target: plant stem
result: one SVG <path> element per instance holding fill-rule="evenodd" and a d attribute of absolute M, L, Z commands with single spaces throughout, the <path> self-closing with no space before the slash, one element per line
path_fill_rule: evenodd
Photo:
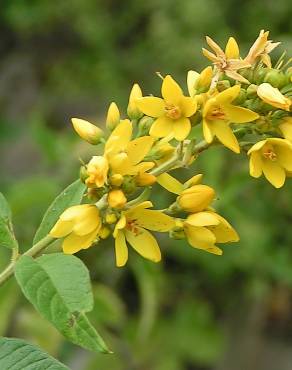
<path fill-rule="evenodd" d="M 26 251 L 23 255 L 30 256 L 34 257 L 51 244 L 51 243 L 56 239 L 48 235 L 30 248 L 30 249 Z M 0 275 L 0 286 L 4 284 L 14 273 L 14 269 L 16 261 L 12 261 Z"/>

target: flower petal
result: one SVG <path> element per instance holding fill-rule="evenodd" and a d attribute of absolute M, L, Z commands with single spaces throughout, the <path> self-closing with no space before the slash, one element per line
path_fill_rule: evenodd
<path fill-rule="evenodd" d="M 238 45 L 236 41 L 233 37 L 230 37 L 226 45 L 225 52 L 225 54 L 227 59 L 238 59 L 239 57 L 239 49 Z"/>
<path fill-rule="evenodd" d="M 292 117 L 288 117 L 283 120 L 283 121 L 284 122 L 279 125 L 279 128 L 281 131 L 284 137 L 290 141 L 291 143 L 292 141 Z"/>
<path fill-rule="evenodd" d="M 217 137 L 219 141 L 223 143 L 224 147 L 225 146 L 236 153 L 240 153 L 240 148 L 237 139 L 233 133 L 231 129 L 226 122 L 222 121 L 213 121 L 211 126 L 214 133 Z"/>
<path fill-rule="evenodd" d="M 253 145 L 249 150 L 247 154 L 249 155 L 254 152 L 259 151 L 267 142 L 267 140 L 264 140 L 260 141 Z"/>
<path fill-rule="evenodd" d="M 209 125 L 208 121 L 204 119 L 203 122 L 203 133 L 204 137 L 207 142 L 207 143 L 211 143 L 212 142 L 214 138 L 214 134 L 211 129 L 211 125 Z"/>
<path fill-rule="evenodd" d="M 62 245 L 63 251 L 66 254 L 73 254 L 81 250 L 82 249 L 86 249 L 90 247 L 96 238 L 98 233 L 98 229 L 95 229 L 94 231 L 89 234 L 81 236 L 74 234 L 76 233 L 71 233 L 70 235 L 65 238 Z"/>
<path fill-rule="evenodd" d="M 244 123 L 253 121 L 259 118 L 258 114 L 246 108 L 230 105 L 224 105 L 224 110 L 227 115 L 229 120 L 234 123 Z"/>
<path fill-rule="evenodd" d="M 232 102 L 238 95 L 240 92 L 240 85 L 235 85 L 219 93 L 216 97 L 216 101 L 220 104 L 224 104 Z"/>
<path fill-rule="evenodd" d="M 118 232 L 115 238 L 115 249 L 116 261 L 116 265 L 117 267 L 121 267 L 125 265 L 127 263 L 128 257 L 128 248 L 126 242 L 124 233 L 122 231 L 118 231 Z"/>
<path fill-rule="evenodd" d="M 72 232 L 74 226 L 74 222 L 70 220 L 71 221 L 64 221 L 60 219 L 59 219 L 50 232 L 49 235 L 55 238 L 61 238 L 66 236 Z"/>
<path fill-rule="evenodd" d="M 181 141 L 185 139 L 189 134 L 191 130 L 191 124 L 189 118 L 181 118 L 173 122 L 174 136 L 174 138 L 179 141 Z"/>
<path fill-rule="evenodd" d="M 289 150 L 288 148 L 277 148 L 277 151 L 278 161 L 281 165 L 283 167 L 288 171 L 292 171 L 292 149 Z"/>
<path fill-rule="evenodd" d="M 135 219 L 137 223 L 140 227 L 155 231 L 164 232 L 168 231 L 174 227 L 175 225 L 174 219 L 171 217 L 162 213 L 162 212 L 155 210 L 143 209 L 145 210 L 141 210 L 135 214 Z"/>
<path fill-rule="evenodd" d="M 274 187 L 279 188 L 283 186 L 284 185 L 286 176 L 285 171 L 279 164 L 279 163 L 264 159 L 262 162 L 263 163 L 262 167 L 264 174 L 266 178 Z"/>
<path fill-rule="evenodd" d="M 148 96 L 150 97 L 145 97 L 136 99 L 136 103 L 138 108 L 145 114 L 152 117 L 159 117 L 163 115 L 165 111 L 165 103 L 163 99 L 156 97 Z"/>
<path fill-rule="evenodd" d="M 161 254 L 160 249 L 156 240 L 151 233 L 146 230 L 142 228 L 137 227 L 137 232 L 133 233 L 127 230 L 126 233 L 126 239 L 131 245 L 141 256 L 154 262 L 159 262 L 161 259 Z"/>
<path fill-rule="evenodd" d="M 72 206 L 68 208 L 61 214 L 60 219 L 64 221 L 69 221 L 74 219 L 77 217 L 82 217 L 83 214 L 92 206 L 88 204 L 82 204 L 84 205 L 80 205 Z"/>
<path fill-rule="evenodd" d="M 185 117 L 189 117 L 193 116 L 196 112 L 197 108 L 197 102 L 194 98 L 190 97 L 183 97 L 180 102 L 180 106 L 182 111 L 182 115 Z"/>
<path fill-rule="evenodd" d="M 132 175 L 137 175 L 139 173 L 143 173 L 151 169 L 155 166 L 155 163 L 153 162 L 140 162 L 140 163 L 136 165 L 131 167 L 127 173 L 127 174 Z"/>
<path fill-rule="evenodd" d="M 200 78 L 200 74 L 198 72 L 191 70 L 187 72 L 187 85 L 189 94 L 192 98 L 194 95 L 195 89 L 195 85 L 199 78 Z"/>
<path fill-rule="evenodd" d="M 201 227 L 191 226 L 185 223 L 185 230 L 188 241 L 192 247 L 200 249 L 208 250 L 210 248 L 214 247 L 214 245 L 216 241 L 215 235 L 209 230 L 205 227 Z"/>
<path fill-rule="evenodd" d="M 86 235 L 90 233 L 95 229 L 99 229 L 101 225 L 101 221 L 99 215 L 99 213 L 96 207 L 91 207 L 91 209 L 87 212 L 85 217 L 76 223 L 73 229 L 73 232 L 77 235 L 81 236 Z"/>
<path fill-rule="evenodd" d="M 171 103 L 176 105 L 180 101 L 183 96 L 183 94 L 182 90 L 175 80 L 169 75 L 167 75 L 163 80 L 161 92 L 164 99 L 167 103 Z"/>
<path fill-rule="evenodd" d="M 173 129 L 173 120 L 164 116 L 160 116 L 162 117 L 157 118 L 153 124 L 152 125 L 150 131 L 150 135 L 156 137 L 165 137 L 172 133 Z"/>
<path fill-rule="evenodd" d="M 185 222 L 190 225 L 199 227 L 201 226 L 218 225 L 220 222 L 212 212 L 197 212 L 199 213 L 192 214 L 189 216 L 187 218 Z"/>
<path fill-rule="evenodd" d="M 163 173 L 157 177 L 157 182 L 163 187 L 170 192 L 179 195 L 183 190 L 183 184 L 182 184 L 176 179 L 167 173 Z"/>
<path fill-rule="evenodd" d="M 112 154 L 117 153 L 120 151 L 125 150 L 125 149 L 129 142 L 131 138 L 132 134 L 132 125 L 130 121 L 126 119 L 120 122 L 113 131 L 109 137 L 105 145 L 105 154 Z"/>
<path fill-rule="evenodd" d="M 154 141 L 153 137 L 147 136 L 143 136 L 131 141 L 128 145 L 126 151 L 131 162 L 133 166 L 134 165 L 142 161 L 152 147 Z"/>
<path fill-rule="evenodd" d="M 249 161 L 250 176 L 257 178 L 261 176 L 262 174 L 262 163 L 261 154 L 258 152 L 256 151 L 251 153 L 250 162 Z"/>
<path fill-rule="evenodd" d="M 219 224 L 218 225 L 214 225 L 208 226 L 209 230 L 215 235 L 216 239 L 216 243 L 220 243 L 235 242 L 239 241 L 239 237 L 237 233 L 233 227 L 228 223 L 228 221 L 221 216 L 214 212 L 212 216 L 216 217 L 219 222 Z"/>

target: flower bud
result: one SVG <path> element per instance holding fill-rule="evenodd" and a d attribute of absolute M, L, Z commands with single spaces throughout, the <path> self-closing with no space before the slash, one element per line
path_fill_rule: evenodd
<path fill-rule="evenodd" d="M 154 119 L 148 116 L 144 116 L 139 122 L 138 126 L 139 130 L 140 136 L 147 135 L 148 135 L 151 127 L 154 121 Z"/>
<path fill-rule="evenodd" d="M 230 81 L 228 80 L 221 80 L 220 82 L 219 80 L 216 86 L 217 90 L 220 92 L 226 90 L 226 89 L 231 87 Z"/>
<path fill-rule="evenodd" d="M 246 90 L 246 94 L 247 98 L 253 98 L 257 96 L 257 90 L 258 86 L 254 84 L 250 84 L 247 88 Z"/>
<path fill-rule="evenodd" d="M 285 74 L 281 71 L 280 70 L 272 69 L 266 75 L 264 79 L 264 82 L 271 84 L 273 87 L 280 88 L 284 85 L 287 81 Z"/>
<path fill-rule="evenodd" d="M 118 187 L 122 185 L 123 181 L 123 176 L 120 174 L 115 174 L 111 176 L 109 180 L 111 185 L 116 186 Z"/>
<path fill-rule="evenodd" d="M 137 187 L 134 177 L 126 175 L 124 178 L 122 186 L 123 191 L 127 194 L 130 194 L 136 191 Z"/>
<path fill-rule="evenodd" d="M 183 191 L 178 198 L 178 203 L 180 207 L 184 210 L 188 212 L 198 212 L 202 211 L 207 208 L 214 198 L 215 196 L 215 191 L 211 187 L 204 185 L 195 185 Z"/>
<path fill-rule="evenodd" d="M 138 98 L 142 98 L 142 92 L 140 87 L 138 84 L 134 84 L 131 91 L 129 99 L 129 101 L 127 109 L 127 113 L 130 119 L 139 119 L 143 116 L 143 112 L 139 110 L 139 109 L 136 103 L 136 99 Z"/>
<path fill-rule="evenodd" d="M 146 173 L 140 173 L 135 177 L 135 181 L 137 186 L 148 186 L 153 185 L 156 181 L 157 180 L 155 176 L 151 174 L 144 172 Z"/>
<path fill-rule="evenodd" d="M 94 145 L 98 144 L 102 140 L 100 140 L 103 136 L 103 131 L 99 128 L 91 123 L 85 120 L 76 118 L 72 118 L 71 121 L 75 130 L 80 137 L 89 143 Z"/>
<path fill-rule="evenodd" d="M 246 99 L 246 92 L 245 90 L 241 88 L 239 93 L 236 98 L 232 101 L 232 104 L 239 105 L 244 103 Z"/>
<path fill-rule="evenodd" d="M 88 174 L 86 166 L 81 166 L 80 169 L 79 173 L 80 179 L 83 183 L 85 183 L 87 178 L 88 178 L 89 175 Z"/>
<path fill-rule="evenodd" d="M 117 220 L 117 216 L 113 213 L 107 213 L 105 217 L 105 220 L 107 224 L 114 224 Z"/>
<path fill-rule="evenodd" d="M 116 103 L 112 102 L 109 107 L 107 114 L 106 123 L 106 127 L 110 130 L 112 131 L 120 122 L 120 113 Z"/>
<path fill-rule="evenodd" d="M 105 239 L 110 235 L 111 231 L 108 227 L 104 226 L 102 226 L 101 230 L 100 230 L 98 235 L 101 239 Z"/>
<path fill-rule="evenodd" d="M 114 189 L 116 190 L 111 190 L 108 195 L 108 202 L 111 208 L 122 208 L 126 204 L 127 200 L 122 190 L 118 189 Z"/>

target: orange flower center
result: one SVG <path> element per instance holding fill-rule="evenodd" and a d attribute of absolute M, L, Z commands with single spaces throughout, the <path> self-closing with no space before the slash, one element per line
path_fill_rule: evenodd
<path fill-rule="evenodd" d="M 222 120 L 226 119 L 226 115 L 223 110 L 220 106 L 219 106 L 212 108 L 211 112 L 208 113 L 207 118 L 210 120 Z"/>
<path fill-rule="evenodd" d="M 137 224 L 137 220 L 133 219 L 135 220 L 127 220 L 126 227 L 126 229 L 130 231 L 136 235 L 140 234 L 139 233 L 139 230 L 137 226 L 138 226 Z"/>
<path fill-rule="evenodd" d="M 276 161 L 277 159 L 277 154 L 272 150 L 274 149 L 268 148 L 266 149 L 264 149 L 263 154 L 264 158 L 268 159 L 272 161 Z"/>
<path fill-rule="evenodd" d="M 165 107 L 165 113 L 167 117 L 172 119 L 175 120 L 180 118 L 181 116 L 181 109 L 173 104 L 171 104 L 167 103 Z"/>

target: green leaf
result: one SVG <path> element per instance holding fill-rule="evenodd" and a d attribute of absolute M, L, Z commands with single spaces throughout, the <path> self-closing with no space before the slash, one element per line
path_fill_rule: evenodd
<path fill-rule="evenodd" d="M 12 225 L 12 220 L 11 222 L 12 217 L 10 208 L 7 201 L 6 200 L 2 193 L 0 193 L 0 246 L 5 247 L 11 249 L 16 249 L 18 248 L 18 244 L 15 238 Z"/>
<path fill-rule="evenodd" d="M 6 199 L 2 193 L 0 191 L 0 218 L 11 220 L 11 211 L 8 203 Z"/>
<path fill-rule="evenodd" d="M 68 370 L 70 369 L 49 355 L 38 347 L 30 344 L 20 339 L 2 337 L 0 340 L 0 369 L 5 370 L 13 369 L 14 370 Z"/>
<path fill-rule="evenodd" d="M 57 197 L 50 206 L 46 212 L 42 221 L 34 237 L 33 244 L 35 244 L 46 236 L 50 231 L 64 210 L 72 206 L 80 204 L 85 190 L 85 186 L 79 179 L 70 185 L 60 194 Z"/>
<path fill-rule="evenodd" d="M 110 352 L 102 339 L 90 323 L 85 314 L 93 309 L 93 297 L 90 284 L 89 272 L 83 263 L 75 256 L 58 253 L 47 255 L 34 259 L 28 256 L 22 256 L 16 264 L 15 271 L 16 278 L 25 296 L 34 306 L 41 315 L 49 321 L 70 341 L 87 349 L 98 352 L 108 353 Z"/>

